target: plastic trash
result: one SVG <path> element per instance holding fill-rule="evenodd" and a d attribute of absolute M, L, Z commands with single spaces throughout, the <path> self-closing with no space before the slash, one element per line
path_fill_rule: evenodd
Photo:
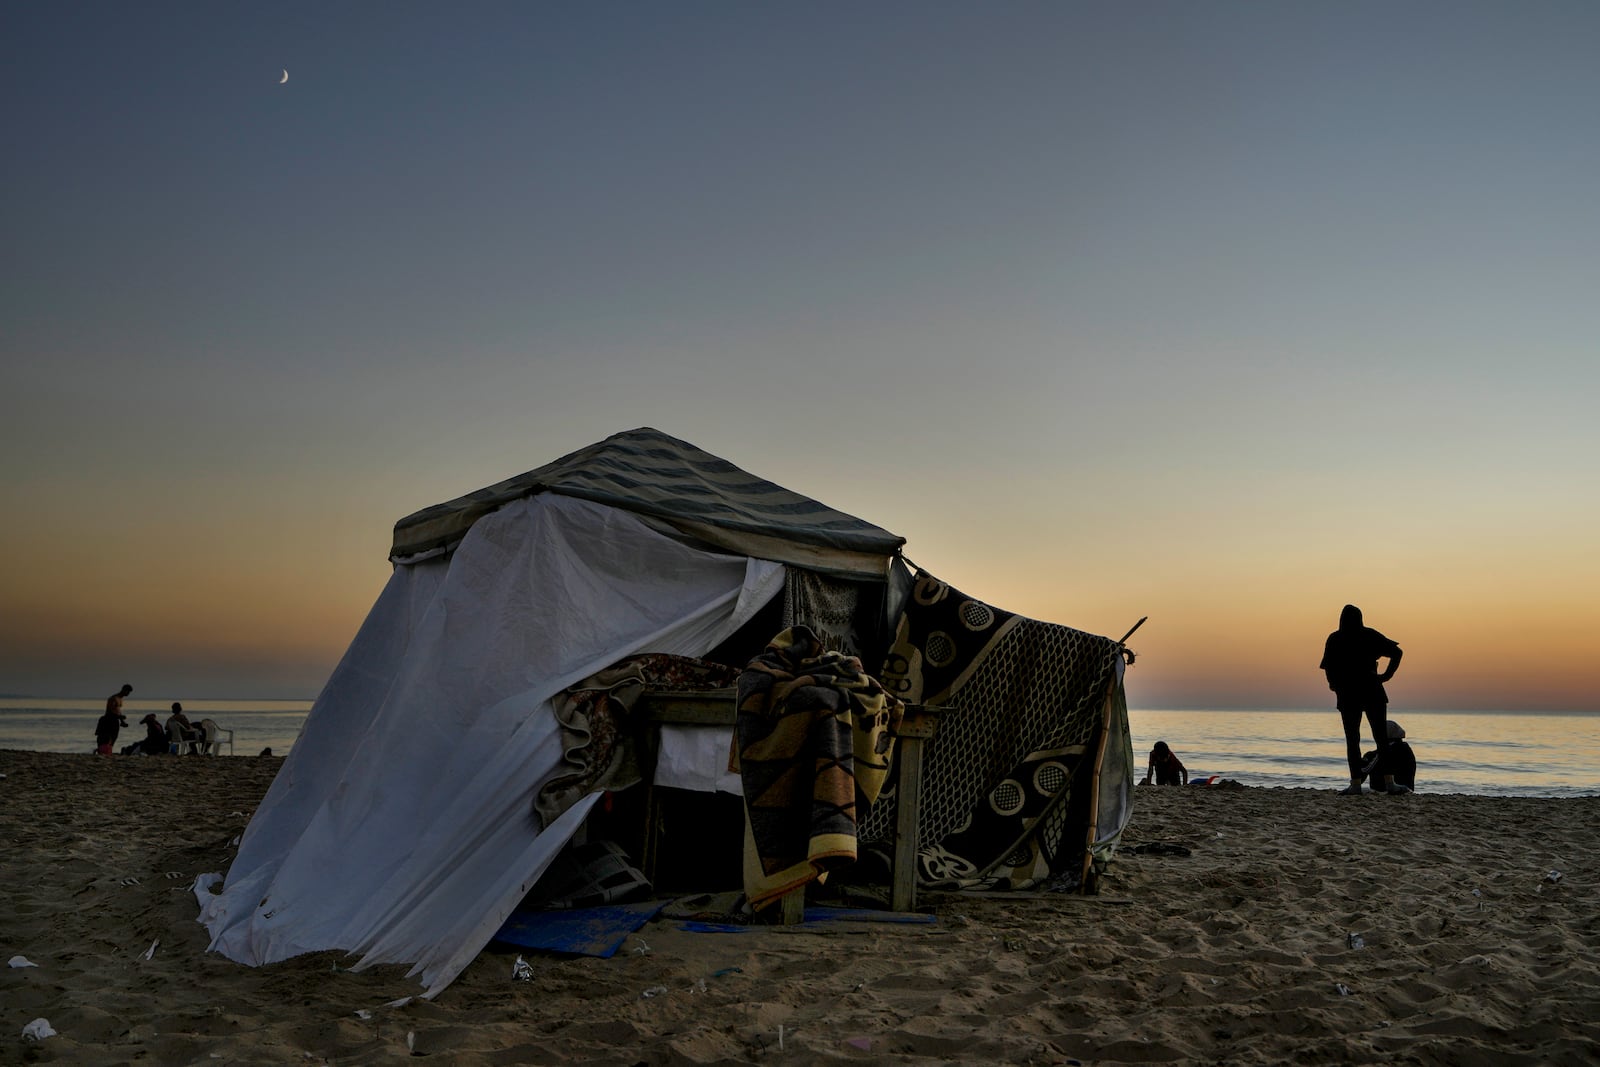
<path fill-rule="evenodd" d="M 1351 995 L 1351 991 L 1344 983 L 1336 983 L 1335 988 L 1339 996 L 1347 996 Z"/>
<path fill-rule="evenodd" d="M 667 993 L 668 991 L 667 987 L 663 985 L 658 985 L 645 989 L 641 995 L 644 998 L 652 998 Z"/>
<path fill-rule="evenodd" d="M 147 961 L 153 959 L 156 949 L 160 942 L 158 938 L 152 942 L 150 947 L 139 957 Z"/>
<path fill-rule="evenodd" d="M 400 1008 L 410 1003 L 413 998 L 409 995 L 386 1003 L 384 1006 L 388 1008 Z"/>
<path fill-rule="evenodd" d="M 357 1009 L 354 1013 L 355 1016 L 364 1020 L 370 1020 L 372 1017 L 372 1011 L 365 1009 Z"/>
<path fill-rule="evenodd" d="M 638 956 L 650 955 L 652 951 L 649 945 L 641 938 L 637 938 L 638 944 L 633 950 L 632 954 Z"/>
<path fill-rule="evenodd" d="M 1347 943 L 1349 948 L 1358 950 L 1365 948 L 1365 942 L 1363 936 L 1356 932 L 1350 932 L 1347 937 Z"/>
<path fill-rule="evenodd" d="M 511 978 L 514 980 L 521 981 L 531 981 L 533 978 L 533 971 L 530 964 L 528 964 L 522 956 L 518 955 L 513 965 Z"/>
<path fill-rule="evenodd" d="M 1545 881 L 1549 882 L 1553 884 L 1559 882 L 1564 875 L 1561 871 L 1552 869 L 1545 875 Z"/>
<path fill-rule="evenodd" d="M 19 954 L 10 958 L 8 967 L 15 968 L 35 967 L 39 966 Z"/>
<path fill-rule="evenodd" d="M 24 1041 L 41 1041 L 52 1036 L 56 1036 L 56 1032 L 45 1018 L 36 1018 L 30 1022 L 23 1028 L 21 1036 Z"/>

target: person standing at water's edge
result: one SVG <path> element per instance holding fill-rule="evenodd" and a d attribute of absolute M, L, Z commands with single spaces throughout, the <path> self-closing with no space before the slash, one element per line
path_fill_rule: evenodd
<path fill-rule="evenodd" d="M 124 684 L 119 691 L 107 698 L 105 712 L 96 724 L 96 753 L 106 755 L 113 755 L 115 743 L 121 728 L 128 724 L 123 711 L 124 698 L 132 692 L 131 684 Z"/>
<path fill-rule="evenodd" d="M 1386 755 L 1388 742 L 1387 719 L 1388 697 L 1383 685 L 1395 674 L 1402 657 L 1402 649 L 1396 643 L 1378 631 L 1364 625 L 1361 610 L 1347 603 L 1342 610 L 1338 629 L 1328 636 L 1320 667 L 1325 673 L 1329 687 L 1335 694 L 1344 729 L 1351 785 L 1341 792 L 1345 795 L 1360 795 L 1362 778 L 1361 723 L 1364 715 L 1370 726 L 1378 754 L 1377 773 L 1373 777 L 1374 790 L 1395 794 L 1409 792 L 1406 787 L 1395 785 Z M 1381 673 L 1377 672 L 1379 659 L 1388 659 L 1387 668 Z M 1381 790 L 1378 783 L 1379 773 L 1383 777 Z"/>

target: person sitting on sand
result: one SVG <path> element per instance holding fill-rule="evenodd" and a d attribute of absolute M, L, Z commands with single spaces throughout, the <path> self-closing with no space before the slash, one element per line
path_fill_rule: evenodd
<path fill-rule="evenodd" d="M 146 726 L 146 736 L 140 744 L 140 750 L 147 755 L 167 754 L 168 744 L 165 731 L 157 715 L 153 713 L 149 713 L 141 719 L 141 724 Z"/>
<path fill-rule="evenodd" d="M 1375 751 L 1363 754 L 1362 777 L 1371 776 L 1376 782 L 1386 771 L 1395 784 L 1409 791 L 1415 791 L 1416 761 L 1414 752 L 1405 740 L 1406 730 L 1395 720 L 1389 719 L 1387 723 L 1387 735 L 1390 741 L 1382 754 L 1388 766 L 1379 768 L 1379 753 Z"/>
<path fill-rule="evenodd" d="M 1156 742 L 1148 756 L 1147 774 L 1140 784 L 1148 786 L 1153 778 L 1157 785 L 1188 785 L 1188 772 L 1184 765 L 1164 740 Z"/>

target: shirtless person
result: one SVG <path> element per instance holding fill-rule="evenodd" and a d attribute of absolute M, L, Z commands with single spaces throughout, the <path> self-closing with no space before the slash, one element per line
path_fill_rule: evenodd
<path fill-rule="evenodd" d="M 133 686 L 125 683 L 118 692 L 107 698 L 105 712 L 96 724 L 96 753 L 110 756 L 115 750 L 115 743 L 121 728 L 128 725 L 123 709 L 125 696 L 131 694 Z"/>

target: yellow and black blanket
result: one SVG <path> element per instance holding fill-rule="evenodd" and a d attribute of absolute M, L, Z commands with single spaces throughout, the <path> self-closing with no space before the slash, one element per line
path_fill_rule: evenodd
<path fill-rule="evenodd" d="M 893 731 L 903 713 L 903 705 L 862 669 L 859 659 L 826 650 L 811 629 L 798 625 L 779 634 L 739 675 L 735 747 L 729 768 L 739 771 L 748 814 L 744 881 L 748 902 L 758 909 L 832 870 L 855 861 L 857 854 L 857 821 L 866 815 L 883 786 L 892 759 Z"/>

